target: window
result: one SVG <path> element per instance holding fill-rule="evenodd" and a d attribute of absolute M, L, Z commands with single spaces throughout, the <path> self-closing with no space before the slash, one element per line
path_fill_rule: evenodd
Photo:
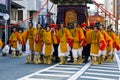
<path fill-rule="evenodd" d="M 16 11 L 17 10 L 13 9 L 11 11 L 11 18 L 12 20 L 16 20 Z"/>

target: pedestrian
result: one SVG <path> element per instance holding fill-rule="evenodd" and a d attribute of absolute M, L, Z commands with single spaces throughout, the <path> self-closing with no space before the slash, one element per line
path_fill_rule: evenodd
<path fill-rule="evenodd" d="M 46 26 L 46 30 L 44 30 L 43 35 L 43 48 L 44 62 L 46 64 L 51 64 L 52 63 L 51 59 L 51 55 L 52 56 L 54 51 L 52 39 L 51 32 L 53 29 L 51 27 L 51 30 L 49 26 Z"/>
<path fill-rule="evenodd" d="M 112 25 L 109 25 L 107 28 L 107 32 L 109 36 L 113 39 L 113 51 L 110 53 L 109 54 L 107 62 L 112 62 L 114 59 L 114 55 L 116 51 L 116 50 L 120 50 L 120 41 L 118 37 L 112 29 Z"/>
<path fill-rule="evenodd" d="M 90 52 L 92 63 L 92 65 L 98 65 L 99 64 L 98 60 L 99 62 L 99 58 L 101 54 L 101 50 L 104 50 L 105 48 L 106 47 L 104 38 L 98 29 L 98 25 L 96 22 L 93 29 L 90 33 L 90 41 L 91 47 Z"/>
<path fill-rule="evenodd" d="M 35 31 L 34 32 L 34 36 L 35 34 L 34 39 L 34 44 L 35 58 L 35 64 L 38 64 L 42 62 L 41 60 L 42 50 L 43 36 L 43 31 L 40 23 L 38 23 L 36 27 L 37 27 Z"/>
<path fill-rule="evenodd" d="M 9 41 L 11 45 L 12 54 L 11 54 L 13 59 L 14 58 L 16 57 L 16 52 L 18 44 L 17 45 L 18 41 L 21 41 L 18 33 L 16 30 L 16 28 L 13 28 L 13 31 L 11 35 L 10 36 Z"/>
<path fill-rule="evenodd" d="M 57 33 L 58 39 L 60 40 L 58 48 L 58 55 L 60 59 L 60 60 L 59 64 L 68 64 L 68 61 L 67 61 L 69 54 L 70 48 L 68 42 L 71 42 L 72 40 L 73 39 L 71 34 L 67 28 L 65 28 L 64 22 L 61 22 L 60 24 L 60 28 L 61 28 Z"/>
<path fill-rule="evenodd" d="M 82 62 L 82 53 L 84 44 L 85 38 L 83 31 L 80 27 L 79 29 L 79 25 L 78 22 L 74 22 L 74 27 L 72 31 L 73 42 L 72 49 L 73 61 L 74 59 L 73 64 L 81 64 Z M 82 25 L 82 27 L 83 27 L 83 26 Z"/>
<path fill-rule="evenodd" d="M 30 21 L 28 25 L 29 29 L 25 30 L 23 33 L 24 44 L 26 45 L 26 53 L 25 51 L 26 55 L 26 63 L 34 63 L 34 34 L 35 28 L 33 27 L 33 23 L 31 22 Z"/>

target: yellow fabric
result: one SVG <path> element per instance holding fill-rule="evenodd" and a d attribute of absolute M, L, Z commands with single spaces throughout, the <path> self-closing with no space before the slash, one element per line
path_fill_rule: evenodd
<path fill-rule="evenodd" d="M 35 43 L 34 47 L 34 51 L 37 52 L 42 52 L 42 47 L 43 35 L 43 30 L 41 29 L 38 30 L 37 28 L 34 32 L 34 36 L 35 34 L 34 39 L 34 45 Z M 36 36 L 37 34 L 39 37 L 39 41 L 37 43 L 35 42 Z"/>
<path fill-rule="evenodd" d="M 23 39 L 26 44 L 26 41 L 29 40 L 30 51 L 31 49 L 33 52 L 34 48 L 34 37 L 35 35 L 34 34 L 35 28 L 30 28 L 32 29 L 29 29 L 25 31 L 24 31 L 22 35 L 23 35 Z"/>
<path fill-rule="evenodd" d="M 45 45 L 45 56 L 49 56 L 51 54 L 52 50 L 52 46 L 50 45 L 52 45 L 52 41 L 51 32 L 49 31 L 44 31 L 43 34 L 43 41 Z"/>
<path fill-rule="evenodd" d="M 107 52 L 108 53 L 111 51 L 113 51 L 113 40 L 112 39 L 105 30 L 101 30 L 101 32 L 107 44 L 108 41 L 110 41 L 110 46 L 106 46 Z"/>
<path fill-rule="evenodd" d="M 82 28 L 80 27 L 78 28 L 80 32 L 80 35 L 81 39 L 85 39 L 85 36 Z"/>
<path fill-rule="evenodd" d="M 79 30 L 81 29 L 75 28 L 72 30 L 73 43 L 73 47 L 71 48 L 75 49 L 79 49 L 81 47 L 79 38 L 78 33 L 79 31 L 80 33 L 80 39 L 82 35 L 83 36 L 84 36 L 83 33 L 81 32 L 84 32 Z M 85 38 L 86 37 L 84 37 L 84 38 Z"/>
<path fill-rule="evenodd" d="M 91 45 L 90 54 L 91 52 L 93 56 L 93 54 L 98 55 L 98 52 L 100 44 L 99 45 L 100 41 L 104 40 L 103 36 L 102 35 L 99 31 L 93 31 L 95 30 L 91 31 L 90 38 L 91 36 Z"/>
<path fill-rule="evenodd" d="M 86 31 L 86 38 L 87 44 L 90 44 L 91 42 L 90 35 L 92 31 L 91 29 L 90 29 Z"/>
<path fill-rule="evenodd" d="M 67 51 L 68 51 L 67 46 L 67 38 L 73 39 L 71 34 L 67 28 L 63 28 L 65 29 L 60 29 L 57 33 L 57 35 L 60 41 L 60 51 L 63 53 Z"/>
<path fill-rule="evenodd" d="M 57 38 L 56 37 L 57 35 L 53 33 L 52 34 L 53 44 L 58 44 Z"/>
<path fill-rule="evenodd" d="M 113 43 L 114 43 L 118 44 L 116 45 L 120 47 L 120 40 L 118 36 L 112 31 L 108 32 L 108 35 L 111 36 L 112 40 L 113 38 Z"/>
<path fill-rule="evenodd" d="M 17 43 L 19 36 L 18 37 L 18 32 L 13 32 L 10 36 L 9 40 L 12 42 L 12 46 L 13 48 L 17 48 Z"/>
<path fill-rule="evenodd" d="M 3 43 L 1 39 L 0 40 L 0 47 L 4 46 L 3 45 Z"/>

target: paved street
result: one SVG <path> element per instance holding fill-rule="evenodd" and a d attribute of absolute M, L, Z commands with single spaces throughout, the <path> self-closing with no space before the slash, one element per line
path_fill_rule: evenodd
<path fill-rule="evenodd" d="M 110 63 L 106 63 L 102 65 L 94 66 L 92 66 L 90 62 L 86 64 L 76 65 L 72 65 L 74 64 L 70 63 L 66 65 L 59 65 L 58 63 L 50 65 L 40 64 L 41 65 L 29 64 L 25 64 L 25 56 L 20 57 L 22 58 L 18 58 L 12 59 L 12 58 L 8 56 L 9 57 L 0 57 L 0 79 L 3 80 L 120 80 L 119 77 L 120 77 L 120 73 L 118 64 L 120 64 L 120 62 L 118 63 L 120 55 L 119 53 L 117 57 L 117 55 L 115 55 L 115 59 L 114 62 Z"/>

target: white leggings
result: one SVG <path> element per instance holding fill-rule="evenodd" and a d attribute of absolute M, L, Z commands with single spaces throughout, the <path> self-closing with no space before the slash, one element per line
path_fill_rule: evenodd
<path fill-rule="evenodd" d="M 78 49 L 72 49 L 72 52 L 73 58 L 79 58 L 77 57 L 82 56 L 83 47 L 82 47 Z"/>
<path fill-rule="evenodd" d="M 58 57 L 62 57 L 60 56 L 66 57 L 64 56 L 69 56 L 70 52 L 69 54 L 70 48 L 68 44 L 67 45 L 68 51 L 63 53 L 62 53 L 60 49 L 60 45 L 59 43 L 58 50 Z"/>

